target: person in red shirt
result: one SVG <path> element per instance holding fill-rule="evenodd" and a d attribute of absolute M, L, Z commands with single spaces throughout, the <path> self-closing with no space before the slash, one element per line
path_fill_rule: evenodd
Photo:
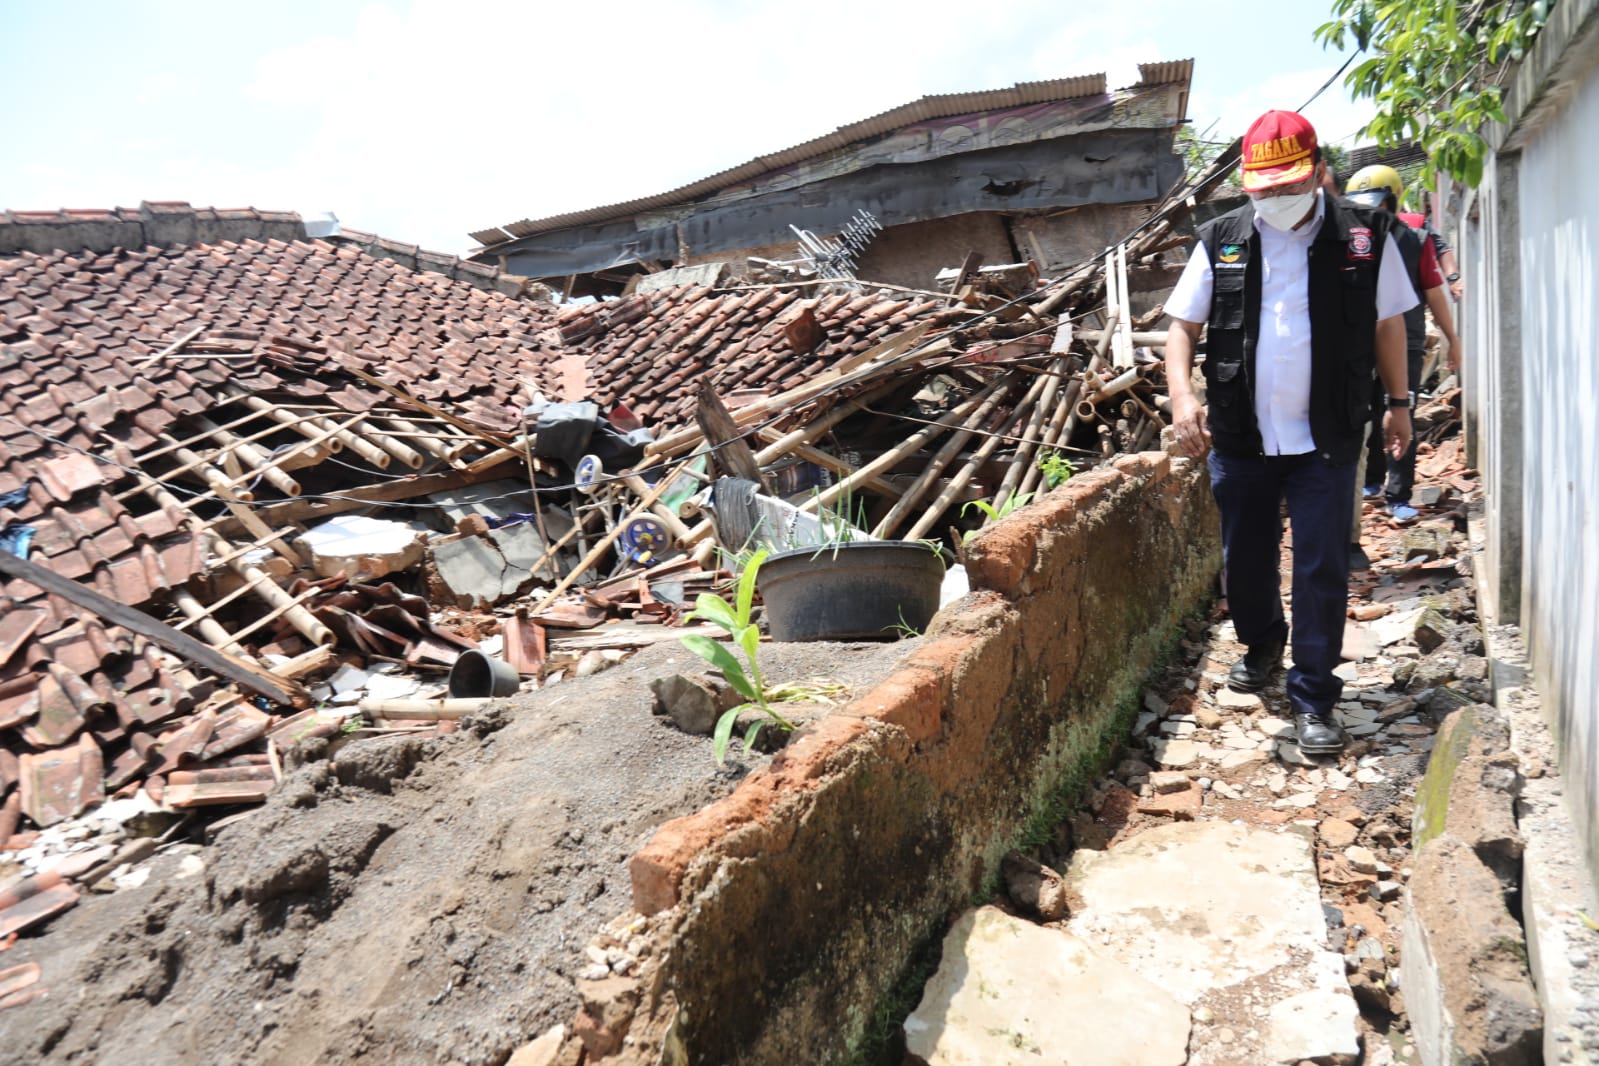
<path fill-rule="evenodd" d="M 1459 369 L 1458 345 L 1445 279 L 1438 262 L 1435 245 L 1423 215 L 1398 212 L 1403 187 L 1397 171 L 1386 165 L 1373 165 L 1354 173 L 1345 187 L 1348 199 L 1368 207 L 1381 207 L 1396 215 L 1403 225 L 1396 235 L 1415 289 L 1423 297 L 1446 341 L 1448 367 Z M 1417 442 L 1413 437 L 1405 454 L 1389 465 L 1380 430 L 1375 430 L 1368 439 L 1363 494 L 1371 500 L 1384 495 L 1389 514 L 1398 522 L 1411 522 L 1419 514 L 1411 503 Z M 1413 416 L 1425 357 L 1425 317 L 1420 305 L 1406 314 L 1408 393 Z M 1378 426 L 1387 396 L 1379 389 L 1374 393 L 1373 416 Z"/>

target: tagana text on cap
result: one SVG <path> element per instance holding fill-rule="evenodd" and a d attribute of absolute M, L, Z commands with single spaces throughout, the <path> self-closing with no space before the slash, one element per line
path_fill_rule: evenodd
<path fill-rule="evenodd" d="M 1256 191 L 1301 181 L 1312 173 L 1317 140 L 1314 128 L 1304 117 L 1294 112 L 1274 110 L 1265 113 L 1250 126 L 1243 140 L 1242 153 L 1242 185 L 1245 191 Z"/>

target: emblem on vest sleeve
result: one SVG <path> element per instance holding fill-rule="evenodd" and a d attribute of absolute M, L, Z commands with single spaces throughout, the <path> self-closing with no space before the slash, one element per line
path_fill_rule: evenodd
<path fill-rule="evenodd" d="M 1348 244 L 1348 259 L 1353 260 L 1374 260 L 1372 231 L 1366 227 L 1351 227 L 1349 231 L 1350 237 Z"/>

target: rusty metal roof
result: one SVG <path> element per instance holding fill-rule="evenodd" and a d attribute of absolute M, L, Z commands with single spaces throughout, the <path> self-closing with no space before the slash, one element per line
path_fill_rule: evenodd
<path fill-rule="evenodd" d="M 511 240 L 579 225 L 616 219 L 685 202 L 738 185 L 763 175 L 914 123 L 981 111 L 1102 95 L 1108 91 L 1104 72 L 1044 81 L 1021 82 L 1007 88 L 961 93 L 929 95 L 797 145 L 755 159 L 681 187 L 660 194 L 533 220 L 528 219 L 469 233 L 486 251 Z M 1133 88 L 1187 82 L 1192 78 L 1192 59 L 1138 65 L 1142 80 Z"/>

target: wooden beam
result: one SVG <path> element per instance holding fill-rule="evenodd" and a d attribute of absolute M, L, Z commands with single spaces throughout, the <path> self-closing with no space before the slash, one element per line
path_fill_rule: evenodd
<path fill-rule="evenodd" d="M 770 487 L 764 482 L 752 448 L 743 438 L 732 416 L 716 394 L 710 381 L 702 382 L 698 393 L 695 417 L 707 444 L 713 451 L 713 460 L 728 475 L 754 482 L 769 491 Z"/>
<path fill-rule="evenodd" d="M 23 580 L 49 593 L 59 596 L 99 617 L 145 637 L 170 652 L 235 682 L 280 704 L 297 706 L 310 700 L 309 694 L 298 684 L 274 676 L 260 667 L 216 649 L 167 625 L 135 608 L 111 599 L 92 589 L 43 566 L 0 551 L 0 573 Z"/>

